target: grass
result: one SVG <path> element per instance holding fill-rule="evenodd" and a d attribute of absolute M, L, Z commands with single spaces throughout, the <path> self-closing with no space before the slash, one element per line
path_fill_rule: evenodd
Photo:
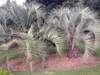
<path fill-rule="evenodd" d="M 17 72 L 12 72 L 16 75 L 100 75 L 100 70 L 99 72 L 100 68 L 100 64 L 99 66 L 89 68 L 85 68 L 74 70 L 37 70 L 32 72 L 34 73 L 24 72 L 19 72 L 21 71 Z"/>
<path fill-rule="evenodd" d="M 9 60 L 19 57 L 21 54 L 21 50 L 19 49 L 15 49 L 13 50 L 9 50 Z M 0 63 L 2 63 L 6 61 L 6 51 L 2 51 L 1 53 L 0 51 Z"/>

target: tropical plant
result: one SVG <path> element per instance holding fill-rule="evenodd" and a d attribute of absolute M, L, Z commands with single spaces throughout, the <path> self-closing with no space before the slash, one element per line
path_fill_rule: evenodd
<path fill-rule="evenodd" d="M 64 41 L 60 36 L 56 29 L 53 26 L 53 28 L 46 25 L 44 18 L 45 16 L 45 12 L 43 12 L 41 5 L 40 5 L 36 3 L 25 4 L 22 6 L 18 6 L 17 4 L 13 3 L 9 4 L 8 2 L 8 4 L 0 8 L 4 11 L 3 12 L 5 12 L 4 16 L 3 16 L 5 20 L 5 21 L 2 22 L 5 23 L 5 26 L 8 19 L 9 21 L 9 18 L 12 22 L 13 20 L 13 24 L 20 28 L 21 25 L 22 28 L 20 32 L 20 30 L 17 32 L 14 31 L 13 35 L 12 36 L 16 38 L 14 39 L 16 43 L 20 46 L 21 49 L 22 47 L 22 53 L 23 51 L 26 58 L 26 61 L 29 65 L 30 67 L 31 72 L 32 70 L 32 65 L 35 59 L 39 58 L 40 57 L 41 57 L 43 61 L 42 62 L 42 63 L 45 68 L 45 63 L 48 49 L 49 47 L 47 46 L 47 42 L 52 43 L 54 44 L 57 49 L 57 53 L 61 54 L 61 53 L 63 49 L 63 45 L 62 45 Z M 27 28 L 28 32 L 26 33 L 24 32 L 24 28 L 27 27 L 29 28 Z M 2 16 L 2 10 L 0 13 Z M 1 16 L 0 19 L 1 18 L 2 18 Z M 12 41 L 11 39 L 10 41 Z"/>
<path fill-rule="evenodd" d="M 33 26 L 34 27 L 32 24 L 27 34 L 25 33 L 21 33 L 17 36 L 19 36 L 25 40 L 21 40 L 24 42 L 18 41 L 18 43 L 19 45 L 23 47 L 21 48 L 25 48 L 22 50 L 25 50 L 26 62 L 29 62 L 30 64 L 29 63 L 31 72 L 32 70 L 32 64 L 36 58 L 41 57 L 43 61 L 42 62 L 42 66 L 45 67 L 46 67 L 45 61 L 46 61 L 47 52 L 49 47 L 49 46 L 50 46 L 53 45 L 55 46 L 58 54 L 61 54 L 64 48 L 63 44 L 64 42 L 64 41 L 60 36 L 56 29 L 55 29 L 51 27 L 46 27 L 45 29 L 44 25 L 35 36 L 36 37 L 32 37 L 34 36 L 33 28 L 34 30 Z M 21 44 L 23 43 L 26 45 Z M 49 44 L 49 45 L 48 47 L 48 42 Z"/>
<path fill-rule="evenodd" d="M 72 58 L 78 57 L 78 50 L 79 42 L 83 41 L 85 45 L 84 57 L 87 57 L 90 53 L 90 51 L 92 51 L 96 49 L 98 47 L 99 43 L 99 36 L 100 38 L 99 34 L 100 36 L 99 31 L 100 25 L 98 19 L 96 19 L 97 13 L 90 10 L 88 7 L 84 8 L 76 7 L 77 8 L 69 9 L 67 8 L 55 9 L 52 11 L 51 12 L 49 17 L 48 18 L 49 22 L 48 20 L 48 24 L 50 24 L 56 26 L 56 27 L 64 30 L 66 34 L 66 38 L 68 43 L 68 55 L 71 59 Z"/>
<path fill-rule="evenodd" d="M 4 26 L 8 26 L 6 25 L 7 23 L 5 23 L 9 20 L 13 21 L 13 25 L 17 25 L 17 27 L 19 27 L 22 31 L 23 33 L 21 35 L 22 37 L 24 34 L 24 39 L 23 41 L 21 37 L 21 41 L 20 39 L 16 39 L 17 43 L 23 47 L 21 48 L 25 48 L 23 50 L 27 51 L 24 53 L 26 53 L 27 61 L 29 61 L 29 62 L 31 66 L 30 67 L 32 71 L 32 63 L 33 59 L 36 59 L 34 58 L 38 56 L 35 55 L 41 55 L 43 53 L 44 53 L 41 49 L 44 49 L 45 46 L 42 45 L 44 45 L 43 43 L 38 41 L 39 40 L 35 41 L 37 40 L 34 41 L 33 37 L 36 33 L 35 32 L 37 31 L 36 28 L 34 32 L 32 28 L 36 26 L 31 25 L 34 23 L 36 23 L 38 28 L 40 28 L 42 24 L 41 19 L 42 17 L 43 19 L 45 12 L 44 14 L 40 4 L 36 3 L 32 4 L 33 3 L 27 4 L 22 5 L 24 6 L 20 6 L 15 3 L 11 2 L 13 3 L 7 3 L 6 5 L 1 7 L 1 11 L 0 13 L 1 17 L 0 17 L 2 21 L 3 23 L 1 24 L 5 24 Z M 29 26 L 30 28 L 30 30 L 28 32 L 28 34 L 25 34 L 23 31 L 24 31 L 24 27 L 25 28 L 29 29 Z M 14 34 L 14 37 L 16 37 L 16 35 L 20 36 L 19 32 L 12 33 Z M 7 46 L 9 45 L 6 43 L 0 46 L 3 47 L 5 44 L 5 47 L 11 47 L 9 46 L 11 45 Z M 45 58 L 45 55 L 45 54 L 41 56 L 44 56 Z M 12 42 L 13 42 L 13 40 L 9 41 Z M 38 47 L 38 46 L 42 46 L 43 47 Z M 2 19 L 3 17 L 4 19 L 3 21 Z M 35 44 L 34 45 L 34 46 L 31 45 Z M 35 45 L 38 44 L 40 45 Z"/>
<path fill-rule="evenodd" d="M 23 48 L 25 56 L 26 56 L 26 62 L 29 63 L 30 69 L 32 72 L 32 64 L 36 58 L 37 59 L 39 57 L 41 57 L 43 59 L 43 63 L 44 65 L 43 66 L 45 67 L 46 51 L 46 48 L 47 50 L 45 43 L 41 42 L 43 41 L 36 40 L 33 38 L 33 34 L 34 36 L 32 29 L 33 31 L 33 24 L 26 35 L 26 33 L 21 33 L 17 36 L 19 36 L 25 40 L 23 40 L 19 39 L 18 42 L 19 45 Z"/>

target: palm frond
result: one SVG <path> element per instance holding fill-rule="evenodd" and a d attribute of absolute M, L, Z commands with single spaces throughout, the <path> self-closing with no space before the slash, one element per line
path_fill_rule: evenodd
<path fill-rule="evenodd" d="M 85 46 L 84 57 L 85 58 L 89 56 L 90 54 L 91 56 L 91 52 L 95 50 L 94 46 L 94 42 L 93 37 L 91 40 L 91 34 L 93 33 L 87 33 L 89 34 L 85 34 L 82 38 L 84 42 Z"/>
<path fill-rule="evenodd" d="M 48 29 L 47 30 L 44 34 L 43 38 L 51 41 L 55 44 L 57 51 L 58 54 L 61 54 L 63 51 L 64 47 L 63 43 L 64 45 L 64 40 L 63 39 L 60 35 L 56 29 L 57 28 L 52 27 L 54 28 L 51 27 Z"/>
<path fill-rule="evenodd" d="M 31 39 L 34 35 L 34 29 L 33 31 L 34 26 L 32 24 L 27 34 L 30 35 Z"/>
<path fill-rule="evenodd" d="M 88 27 L 87 30 L 88 30 L 93 34 L 91 38 L 94 39 L 94 48 L 97 49 L 99 48 L 100 40 L 99 41 L 100 36 L 100 32 L 99 29 L 100 31 L 100 26 L 98 22 L 97 22 L 93 25 Z"/>
<path fill-rule="evenodd" d="M 54 9 L 53 11 L 50 12 L 50 15 L 48 16 L 48 21 L 47 20 L 48 24 L 54 25 L 61 28 L 62 27 L 62 28 L 66 28 L 66 25 L 68 25 L 68 24 L 63 25 L 62 23 L 64 23 L 62 22 L 63 17 L 65 17 L 65 19 L 64 20 L 66 19 L 66 21 L 63 22 L 69 23 L 69 21 L 68 21 L 68 15 L 66 13 L 69 13 L 70 11 L 68 8 Z M 63 26 L 61 26 L 62 24 Z M 67 16 L 65 17 L 65 16 Z M 63 16 L 64 15 L 64 16 Z M 67 18 L 66 17 L 67 17 Z M 67 26 L 68 27 L 68 26 Z"/>
<path fill-rule="evenodd" d="M 2 42 L 6 42 L 7 37 L 8 38 L 11 38 L 9 34 L 5 31 L 2 25 L 0 23 L 0 41 Z M 8 30 L 8 32 L 9 32 L 9 31 Z"/>
<path fill-rule="evenodd" d="M 33 2 L 27 5 L 29 5 L 29 11 L 28 15 L 31 15 L 33 11 L 34 13 L 36 17 L 36 18 L 43 17 L 44 17 L 45 13 L 44 12 L 43 5 L 39 3 L 35 3 Z M 31 8 L 30 9 L 30 7 L 31 7 Z"/>
<path fill-rule="evenodd" d="M 0 23 L 0 33 L 1 35 L 5 35 L 6 34 L 2 25 Z"/>
<path fill-rule="evenodd" d="M 26 44 L 26 53 L 25 51 L 26 55 L 26 61 L 30 66 L 30 70 L 32 70 L 32 65 L 31 67 L 32 63 L 33 62 L 40 57 L 42 58 L 42 63 L 43 61 L 42 65 L 43 63 L 43 67 L 45 67 L 45 63 L 47 54 L 46 50 L 47 52 L 46 48 L 47 49 L 46 45 L 42 42 L 37 40 L 29 39 L 30 40 L 25 40 Z"/>

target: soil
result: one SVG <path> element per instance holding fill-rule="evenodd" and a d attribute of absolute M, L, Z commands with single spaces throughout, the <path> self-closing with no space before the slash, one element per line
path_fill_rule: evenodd
<path fill-rule="evenodd" d="M 79 57 L 78 58 L 74 58 L 72 59 L 68 58 L 66 53 L 62 54 L 62 56 L 57 56 L 56 54 L 52 54 L 48 55 L 46 63 L 47 64 L 47 68 L 44 69 L 54 70 L 57 69 L 57 70 L 60 69 L 69 69 L 67 70 L 72 69 L 87 68 L 94 66 L 96 66 L 100 64 L 100 57 L 90 56 L 86 59 L 83 59 L 83 54 L 79 54 Z M 23 61 L 22 57 L 21 57 L 14 59 L 10 61 L 9 60 L 11 70 L 18 71 L 18 70 L 23 71 L 27 70 L 28 68 L 26 64 L 24 63 L 23 63 L 22 59 Z M 37 60 L 35 63 L 34 61 L 33 68 L 34 70 L 38 70 L 43 69 L 42 66 L 41 59 Z M 6 64 L 4 63 L 3 62 L 0 66 L 0 67 L 5 68 L 6 68 Z"/>

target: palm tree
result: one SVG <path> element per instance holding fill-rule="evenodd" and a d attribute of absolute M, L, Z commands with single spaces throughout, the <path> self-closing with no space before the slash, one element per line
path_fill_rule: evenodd
<path fill-rule="evenodd" d="M 0 8 L 4 11 L 2 11 L 0 12 L 1 16 L 3 14 L 5 15 L 3 16 L 5 21 L 3 21 L 6 26 L 7 19 L 8 21 L 9 19 L 13 21 L 13 24 L 20 28 L 20 25 L 22 29 L 20 32 L 20 30 L 17 32 L 12 33 L 15 34 L 12 36 L 17 37 L 16 41 L 18 44 L 22 49 L 22 52 L 23 50 L 26 57 L 26 61 L 29 65 L 30 67 L 31 72 L 32 70 L 32 65 L 35 60 L 36 59 L 40 57 L 41 57 L 43 61 L 42 62 L 42 63 L 45 68 L 45 64 L 48 48 L 48 47 L 46 43 L 49 42 L 54 42 L 52 43 L 56 46 L 57 50 L 57 53 L 61 54 L 61 53 L 63 49 L 63 45 L 62 45 L 64 41 L 60 36 L 55 28 L 49 27 L 48 27 L 44 21 L 45 13 L 42 8 L 40 4 L 34 3 L 27 4 L 27 3 L 22 6 L 19 6 L 15 3 L 10 3 L 12 4 L 8 4 Z M 29 31 L 26 33 L 24 32 L 24 28 L 25 28 L 28 27 L 27 30 Z M 2 16 L 0 17 L 1 19 L 2 17 Z M 46 40 L 48 41 L 45 41 Z"/>
<path fill-rule="evenodd" d="M 20 28 L 22 32 L 21 32 L 20 31 L 16 33 L 17 32 L 13 33 L 15 37 L 15 35 L 21 36 L 19 35 L 21 34 L 19 33 L 23 33 L 21 35 L 22 36 L 24 36 L 24 40 L 18 39 L 17 38 L 17 43 L 21 46 L 22 46 L 23 51 L 25 49 L 26 52 L 24 53 L 26 53 L 27 61 L 29 61 L 31 70 L 32 70 L 32 64 L 33 58 L 34 60 L 37 56 L 41 55 L 42 58 L 42 55 L 44 60 L 46 53 L 44 43 L 37 41 L 39 40 L 34 40 L 33 37 L 36 33 L 35 32 L 37 31 L 33 31 L 34 28 L 32 27 L 36 27 L 32 25 L 33 23 L 37 24 L 37 27 L 40 28 L 40 22 L 41 24 L 40 20 L 41 22 L 40 18 L 43 18 L 45 14 L 43 11 L 42 7 L 41 9 L 42 5 L 37 3 L 33 3 L 27 4 L 27 3 L 22 6 L 18 6 L 16 3 L 12 2 L 13 3 L 7 3 L 7 5 L 1 7 L 0 17 L 4 25 L 4 26 L 8 26 L 6 25 L 8 20 L 11 19 L 9 20 L 13 21 L 13 25 L 18 25 L 16 26 Z M 23 32 L 25 27 L 26 30 L 27 26 L 29 30 L 27 34 L 26 34 Z M 38 46 L 42 46 L 43 47 L 38 47 Z M 5 47 L 7 44 L 6 42 Z M 2 20 L 3 17 L 4 20 Z M 34 46 L 31 45 L 35 44 L 34 45 Z M 42 50 L 43 48 L 44 50 L 44 51 Z M 38 44 L 40 45 L 35 45 Z M 30 26 L 30 30 L 29 28 Z M 2 45 L 1 46 L 2 48 Z"/>
<path fill-rule="evenodd" d="M 100 36 L 99 32 L 100 34 L 99 30 L 100 26 L 98 19 L 96 19 L 97 13 L 92 11 L 87 7 L 86 8 L 82 8 L 76 7 L 78 8 L 68 9 L 69 8 L 54 9 L 53 12 L 52 10 L 48 19 L 49 20 L 48 23 L 49 24 L 56 26 L 58 28 L 60 28 L 64 30 L 66 34 L 66 38 L 68 43 L 68 55 L 71 59 L 72 58 L 78 57 L 78 47 L 80 42 L 83 41 L 85 45 L 84 57 L 86 57 L 91 53 L 88 51 L 94 50 L 98 47 L 99 43 L 99 36 L 100 38 L 99 34 Z"/>
<path fill-rule="evenodd" d="M 47 49 L 45 45 L 46 44 L 38 40 L 35 40 L 33 37 L 34 33 L 33 35 L 33 25 L 32 25 L 29 30 L 27 34 L 25 33 L 21 33 L 17 36 L 19 36 L 25 40 L 23 40 L 19 39 L 18 42 L 19 45 L 22 46 L 23 49 L 26 57 L 26 62 L 29 63 L 30 69 L 32 72 L 32 64 L 36 58 L 37 59 L 38 57 L 42 57 L 43 61 L 44 66 L 43 64 L 44 68 L 45 66 L 46 53 L 46 49 Z"/>

